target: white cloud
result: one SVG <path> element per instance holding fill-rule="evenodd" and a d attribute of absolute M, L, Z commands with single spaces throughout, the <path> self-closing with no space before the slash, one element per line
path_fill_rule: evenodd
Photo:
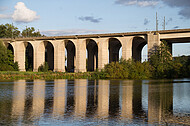
<path fill-rule="evenodd" d="M 89 34 L 98 33 L 107 32 L 105 31 L 99 30 L 95 30 L 81 29 L 69 29 L 67 30 L 52 30 L 42 31 L 41 33 L 47 36 L 55 36 L 70 35 L 76 35 Z"/>
<path fill-rule="evenodd" d="M 130 6 L 133 5 L 143 7 L 154 7 L 160 4 L 160 3 L 164 3 L 163 4 L 171 7 L 175 7 L 179 9 L 179 13 L 178 14 L 184 18 L 186 19 L 190 19 L 190 0 L 115 0 L 115 3 L 118 4 L 126 6 Z"/>
<path fill-rule="evenodd" d="M 145 7 L 152 6 L 152 7 L 156 6 L 159 2 L 155 0 L 116 0 L 115 4 L 116 3 L 117 4 L 121 4 L 127 6 L 133 5 L 137 5 L 141 7 Z"/>
<path fill-rule="evenodd" d="M 155 6 L 159 3 L 156 1 L 141 1 L 140 3 L 140 0 L 137 4 L 142 7 L 153 6 Z"/>
<path fill-rule="evenodd" d="M 27 8 L 23 2 L 18 2 L 15 6 L 15 10 L 12 16 L 12 19 L 16 22 L 21 22 L 28 23 L 33 21 L 40 18 L 38 17 L 40 16 L 37 16 L 36 12 Z"/>
<path fill-rule="evenodd" d="M 11 17 L 11 15 L 0 14 L 0 19 L 10 19 Z"/>

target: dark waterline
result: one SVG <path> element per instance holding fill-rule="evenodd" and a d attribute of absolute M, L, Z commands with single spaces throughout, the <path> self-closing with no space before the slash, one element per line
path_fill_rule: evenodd
<path fill-rule="evenodd" d="M 136 125 L 146 125 L 150 124 L 159 125 L 186 125 L 190 124 L 190 79 L 183 79 L 167 81 L 152 81 L 146 80 L 142 81 L 124 80 L 88 80 L 84 79 L 72 80 L 65 80 L 64 79 L 51 81 L 39 80 L 30 81 L 22 80 L 11 82 L 0 82 L 0 125 Z"/>

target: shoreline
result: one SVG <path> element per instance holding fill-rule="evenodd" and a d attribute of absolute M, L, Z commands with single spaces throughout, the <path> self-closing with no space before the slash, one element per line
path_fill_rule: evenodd
<path fill-rule="evenodd" d="M 46 80 L 63 79 L 104 79 L 102 78 L 98 77 L 98 72 L 92 72 L 78 73 L 74 73 L 58 72 L 27 72 L 11 71 L 0 71 L 0 80 L 8 80 L 6 81 L 13 80 L 17 80 L 24 79 L 28 80 L 41 79 Z M 103 78 L 105 79 L 107 78 Z"/>
<path fill-rule="evenodd" d="M 11 71 L 0 71 L 0 81 L 5 81 L 20 80 L 24 79 L 26 80 L 30 80 L 39 79 L 46 80 L 63 79 L 71 79 L 69 80 L 76 79 L 86 79 L 93 80 L 97 79 L 112 80 L 156 80 L 173 79 L 183 79 L 181 78 L 148 78 L 137 79 L 121 78 L 112 78 L 106 77 L 106 75 L 104 73 L 100 72 L 92 72 L 76 73 L 58 72 L 29 72 Z"/>

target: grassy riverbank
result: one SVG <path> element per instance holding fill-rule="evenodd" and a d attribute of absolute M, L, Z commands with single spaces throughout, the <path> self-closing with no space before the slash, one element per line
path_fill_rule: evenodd
<path fill-rule="evenodd" d="M 98 72 L 93 72 L 77 73 L 71 73 L 55 72 L 25 72 L 9 71 L 0 71 L 0 80 L 13 80 L 26 79 L 30 80 L 37 79 L 43 79 L 47 80 L 60 79 L 104 79 L 100 77 L 100 73 Z"/>
<path fill-rule="evenodd" d="M 154 78 L 145 76 L 140 74 L 135 75 L 131 74 L 131 77 L 129 76 L 125 78 L 124 78 L 120 75 L 117 74 L 117 71 L 113 72 L 115 73 L 109 74 L 104 71 L 100 72 L 93 72 L 75 73 L 57 72 L 28 72 L 10 71 L 0 71 L 0 81 L 4 81 L 21 80 L 21 79 L 28 80 L 41 79 L 46 80 L 63 79 L 90 79 L 88 80 L 95 79 L 133 79 L 137 80 L 150 79 L 157 79 L 159 78 Z M 179 78 L 185 78 L 183 77 L 176 77 Z M 167 78 L 170 79 L 172 78 Z M 166 77 L 165 79 L 167 79 Z M 111 75 L 113 76 L 110 76 Z"/>

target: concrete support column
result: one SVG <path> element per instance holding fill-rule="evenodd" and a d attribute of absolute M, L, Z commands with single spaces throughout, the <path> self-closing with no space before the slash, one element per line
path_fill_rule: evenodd
<path fill-rule="evenodd" d="M 160 41 L 160 34 L 159 33 L 153 34 L 155 33 L 148 33 L 147 36 L 148 52 L 148 58 L 151 54 L 151 52 L 155 50 L 157 46 L 159 46 L 161 42 Z"/>
<path fill-rule="evenodd" d="M 58 39 L 55 43 L 54 54 L 54 71 L 66 72 L 65 71 L 65 45 L 63 41 L 61 40 L 58 41 Z"/>
<path fill-rule="evenodd" d="M 98 48 L 98 68 L 99 70 L 103 69 L 106 64 L 108 64 L 108 57 L 109 59 L 108 54 L 108 46 L 109 44 L 108 43 L 109 39 L 107 38 L 99 38 L 98 41 L 99 41 Z"/>
<path fill-rule="evenodd" d="M 123 37 L 119 39 L 121 41 L 122 45 L 122 58 L 126 60 L 128 60 L 132 58 L 132 47 L 133 37 L 129 36 L 131 37 Z"/>
<path fill-rule="evenodd" d="M 14 51 L 14 57 L 15 63 L 17 61 L 18 62 L 19 70 L 21 71 L 25 71 L 25 49 L 26 51 L 25 47 L 24 42 L 15 42 Z"/>
<path fill-rule="evenodd" d="M 76 64 L 75 72 L 86 72 L 86 43 L 85 39 L 79 39 L 77 40 L 76 49 L 76 63 L 75 66 Z"/>
<path fill-rule="evenodd" d="M 45 46 L 43 42 L 39 41 L 35 41 L 34 44 L 35 42 L 34 53 L 34 70 L 32 71 L 36 71 L 34 72 L 38 71 L 38 67 L 43 64 L 44 64 L 45 60 Z"/>

